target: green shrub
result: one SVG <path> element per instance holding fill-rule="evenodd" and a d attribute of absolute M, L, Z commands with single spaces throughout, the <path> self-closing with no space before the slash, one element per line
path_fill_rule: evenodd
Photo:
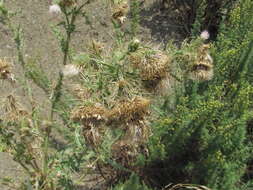
<path fill-rule="evenodd" d="M 178 19 L 184 26 L 185 31 L 190 35 L 190 34 L 197 35 L 200 30 L 205 30 L 205 29 L 211 32 L 211 36 L 213 39 L 217 36 L 219 26 L 222 20 L 223 19 L 228 16 L 229 11 L 233 6 L 233 4 L 238 1 L 236 0 L 225 0 L 221 1 L 217 0 L 163 0 L 163 4 L 167 4 L 170 6 L 175 10 L 176 10 L 176 14 Z"/>
<path fill-rule="evenodd" d="M 125 181 L 127 182 L 121 183 L 117 185 L 113 188 L 111 189 L 114 190 L 152 190 L 145 185 L 146 184 L 141 184 L 139 180 L 139 177 L 134 174 L 132 174 L 129 179 L 130 180 Z"/>
<path fill-rule="evenodd" d="M 215 64 L 214 79 L 208 82 L 197 82 L 186 80 L 183 85 L 185 90 L 176 98 L 176 104 L 174 109 L 164 113 L 164 118 L 154 123 L 153 132 L 153 136 L 150 141 L 150 147 L 151 155 L 155 155 L 160 152 L 147 169 L 150 173 L 154 168 L 157 172 L 151 173 L 151 178 L 157 180 L 159 184 L 165 185 L 171 182 L 178 183 L 192 183 L 205 185 L 212 189 L 223 190 L 223 189 L 238 190 L 242 189 L 243 184 L 240 182 L 245 170 L 250 154 L 251 143 L 247 140 L 247 122 L 252 119 L 252 98 L 253 92 L 251 71 L 253 60 L 252 21 L 253 15 L 252 11 L 253 1 L 245 0 L 237 4 L 231 13 L 229 18 L 221 27 L 217 40 L 213 45 L 212 52 Z M 163 154 L 163 160 L 158 158 Z"/>

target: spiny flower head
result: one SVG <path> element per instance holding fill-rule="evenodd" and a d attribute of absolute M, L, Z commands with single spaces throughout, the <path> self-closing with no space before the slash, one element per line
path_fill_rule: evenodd
<path fill-rule="evenodd" d="M 71 119 L 75 121 L 79 121 L 83 123 L 85 126 L 96 125 L 97 125 L 102 122 L 106 120 L 107 118 L 107 109 L 102 106 L 98 105 L 85 105 L 87 106 L 82 106 L 77 108 L 73 110 L 71 116 L 72 114 Z"/>

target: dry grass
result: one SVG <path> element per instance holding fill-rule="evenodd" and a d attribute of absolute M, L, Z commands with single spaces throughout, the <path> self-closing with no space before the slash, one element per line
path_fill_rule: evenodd
<path fill-rule="evenodd" d="M 29 114 L 28 113 L 22 106 L 21 104 L 17 102 L 16 98 L 12 95 L 8 95 L 5 99 L 3 99 L 1 110 L 5 113 L 1 116 L 3 120 L 10 121 L 17 121 L 24 117 L 28 117 Z"/>

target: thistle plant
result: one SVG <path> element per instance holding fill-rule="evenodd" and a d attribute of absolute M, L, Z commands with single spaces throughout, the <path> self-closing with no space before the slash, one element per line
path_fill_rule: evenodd
<path fill-rule="evenodd" d="M 14 188 L 21 189 L 33 188 L 40 190 L 54 190 L 63 187 L 66 189 L 73 189 L 73 184 L 67 171 L 61 170 L 61 174 L 57 173 L 57 168 L 62 168 L 61 162 L 59 162 L 62 158 L 58 157 L 58 153 L 53 150 L 52 149 L 51 139 L 52 127 L 56 125 L 53 120 L 53 115 L 55 107 L 61 96 L 62 82 L 64 75 L 69 75 L 68 67 L 67 63 L 69 54 L 69 47 L 71 36 L 75 30 L 75 26 L 74 24 L 77 16 L 83 14 L 82 10 L 85 5 L 89 3 L 88 1 L 80 5 L 73 1 L 60 1 L 58 5 L 49 8 L 52 14 L 59 14 L 61 10 L 65 19 L 61 24 L 63 25 L 66 33 L 66 38 L 62 38 L 62 45 L 63 59 L 62 64 L 64 67 L 59 73 L 59 77 L 51 97 L 51 110 L 50 119 L 42 121 L 37 114 L 36 106 L 35 108 L 34 106 L 31 112 L 20 109 L 15 98 L 11 95 L 7 97 L 6 102 L 1 110 L 5 114 L 1 118 L 1 141 L 7 147 L 7 151 L 13 155 L 15 161 L 16 161 L 22 166 L 29 177 L 28 181 L 21 184 L 21 186 L 17 186 Z M 52 83 L 47 77 L 41 68 L 39 68 L 33 60 L 26 60 L 23 55 L 23 49 L 22 30 L 20 26 L 13 25 L 12 18 L 17 13 L 11 13 L 2 3 L 0 8 L 2 21 L 7 24 L 13 35 L 17 50 L 18 57 L 18 61 L 24 69 L 26 77 L 33 80 L 39 87 L 45 91 L 47 95 L 51 95 L 51 87 Z M 1 60 L 1 78 L 12 79 L 14 78 L 9 69 L 9 66 L 6 62 Z"/>
<path fill-rule="evenodd" d="M 52 94 L 51 99 L 52 104 L 51 109 L 51 119 L 53 119 L 53 116 L 54 110 L 61 96 L 61 93 L 62 81 L 65 73 L 66 76 L 66 72 L 64 72 L 64 70 L 68 70 L 67 62 L 69 55 L 69 48 L 71 40 L 71 37 L 75 31 L 75 22 L 77 17 L 81 15 L 84 15 L 83 8 L 90 2 L 89 0 L 83 3 L 79 4 L 79 2 L 72 0 L 61 0 L 54 6 L 59 6 L 62 12 L 64 20 L 58 24 L 58 27 L 62 25 L 65 31 L 65 35 L 60 34 L 60 36 L 65 36 L 61 38 L 60 39 L 61 48 L 63 55 L 63 57 L 62 64 L 64 68 L 62 73 L 62 71 L 59 72 L 59 76 L 55 87 Z M 75 66 L 73 64 L 73 70 Z"/>

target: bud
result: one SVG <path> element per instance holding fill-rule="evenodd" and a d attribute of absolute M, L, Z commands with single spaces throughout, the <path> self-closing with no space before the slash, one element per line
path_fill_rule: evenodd
<path fill-rule="evenodd" d="M 134 39 L 129 45 L 128 48 L 129 52 L 134 52 L 139 48 L 140 42 L 138 39 Z"/>

